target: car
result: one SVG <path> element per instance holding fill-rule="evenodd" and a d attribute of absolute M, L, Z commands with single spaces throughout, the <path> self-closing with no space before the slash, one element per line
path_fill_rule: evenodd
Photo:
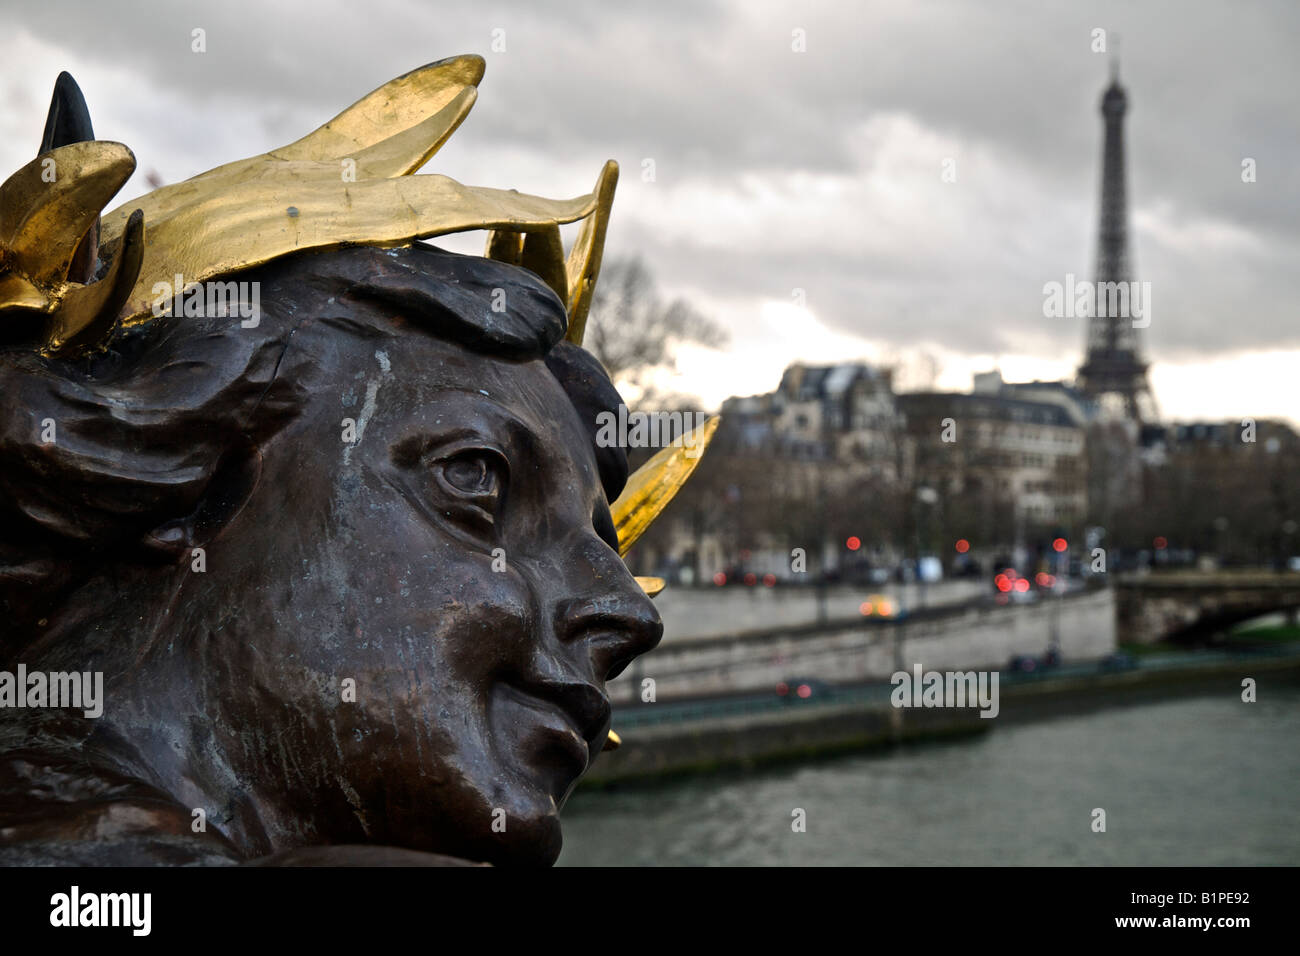
<path fill-rule="evenodd" d="M 1040 673 L 1061 666 L 1061 656 L 1058 648 L 1050 648 L 1040 657 L 1035 657 L 1031 655 L 1014 655 L 1010 660 L 1007 666 L 1008 671 L 1014 673 Z"/>
<path fill-rule="evenodd" d="M 891 618 L 899 616 L 899 604 L 888 596 L 883 594 L 875 593 L 868 595 L 859 607 L 859 612 L 863 617 L 886 618 Z"/>
<path fill-rule="evenodd" d="M 994 575 L 992 582 L 995 592 L 1014 596 L 1030 592 L 1033 585 L 1031 579 L 1020 574 L 1014 567 L 1005 566 Z"/>
<path fill-rule="evenodd" d="M 1133 669 L 1138 666 L 1137 660 L 1130 654 L 1123 652 L 1115 652 L 1102 659 L 1099 663 L 1100 669 L 1105 672 L 1119 672 Z"/>
<path fill-rule="evenodd" d="M 1008 663 L 1007 670 L 1012 673 L 1033 673 L 1039 671 L 1041 668 L 1038 660 L 1030 655 L 1014 655 Z"/>
<path fill-rule="evenodd" d="M 824 698 L 830 696 L 832 692 L 830 685 L 820 679 L 804 677 L 791 677 L 778 682 L 775 689 L 777 696 L 789 703 L 801 700 Z"/>

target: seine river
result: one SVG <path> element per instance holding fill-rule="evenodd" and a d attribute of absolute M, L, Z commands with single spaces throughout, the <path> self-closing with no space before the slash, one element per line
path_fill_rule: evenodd
<path fill-rule="evenodd" d="M 661 786 L 613 791 L 579 791 L 563 812 L 565 845 L 559 865 L 1207 865 L 1300 864 L 1300 688 L 1272 686 L 1257 704 L 1244 704 L 1236 698 L 1190 698 L 1012 725 L 963 741 L 910 746 L 879 754 L 825 760 L 761 772 L 696 778 Z M 1106 833 L 1091 832 L 1093 808 L 1106 810 Z M 793 809 L 806 811 L 806 833 L 792 832 Z"/>

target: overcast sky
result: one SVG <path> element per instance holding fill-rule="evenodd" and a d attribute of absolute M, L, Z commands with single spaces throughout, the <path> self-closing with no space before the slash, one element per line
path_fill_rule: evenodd
<path fill-rule="evenodd" d="M 1084 342 L 1082 320 L 1043 318 L 1044 283 L 1092 276 L 1102 143 L 1098 101 L 1107 79 L 1107 55 L 1092 52 L 1095 28 L 1120 37 L 1121 78 L 1129 93 L 1128 152 L 1136 278 L 1152 283 L 1152 321 L 1145 342 L 1160 410 L 1175 419 L 1300 415 L 1297 265 L 1300 256 L 1300 5 L 1289 2 L 969 2 L 869 3 L 655 2 L 401 2 L 397 0 L 314 0 L 310 3 L 176 2 L 1 2 L 0 79 L 8 96 L 0 120 L 0 164 L 7 175 L 35 155 L 53 81 L 66 68 L 84 88 L 98 137 L 127 143 L 140 164 L 122 199 L 141 194 L 150 170 L 168 182 L 293 141 L 392 76 L 451 54 L 478 52 L 488 60 L 477 106 L 457 134 L 426 168 L 469 183 L 563 197 L 589 192 L 603 160 L 615 157 L 623 167 L 607 254 L 641 254 L 667 294 L 685 296 L 731 331 L 727 350 L 687 350 L 674 385 L 714 407 L 724 396 L 772 390 L 790 360 L 899 362 L 904 384 L 926 385 L 927 355 L 938 361 L 940 387 L 967 388 L 972 374 L 996 365 L 1011 379 L 1072 376 Z M 1242 182 L 1244 158 L 1256 160 L 1257 182 Z M 191 51 L 193 29 L 206 31 L 206 53 Z M 480 239 L 440 244 L 478 252 Z M 956 182 L 941 177 L 947 159 L 955 160 Z"/>

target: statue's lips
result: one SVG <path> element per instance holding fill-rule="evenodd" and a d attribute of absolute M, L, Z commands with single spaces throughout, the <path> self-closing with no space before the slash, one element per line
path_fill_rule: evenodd
<path fill-rule="evenodd" d="M 610 705 L 603 694 L 588 684 L 546 684 L 527 691 L 517 686 L 505 687 L 496 714 L 502 722 L 494 729 L 517 741 L 516 752 L 530 768 L 541 772 L 552 784 L 551 788 L 558 801 L 572 782 L 586 770 L 591 758 L 591 742 L 603 732 L 609 721 Z"/>

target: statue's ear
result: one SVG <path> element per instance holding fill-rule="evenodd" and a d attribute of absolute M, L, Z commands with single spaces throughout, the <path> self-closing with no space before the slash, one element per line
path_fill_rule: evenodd
<path fill-rule="evenodd" d="M 193 549 L 204 546 L 218 535 L 241 511 L 258 486 L 262 468 L 260 450 L 250 445 L 232 451 L 223 458 L 206 488 L 199 504 L 190 515 L 165 521 L 145 534 L 139 542 L 145 551 L 160 557 L 169 563 L 187 561 L 191 558 Z"/>

